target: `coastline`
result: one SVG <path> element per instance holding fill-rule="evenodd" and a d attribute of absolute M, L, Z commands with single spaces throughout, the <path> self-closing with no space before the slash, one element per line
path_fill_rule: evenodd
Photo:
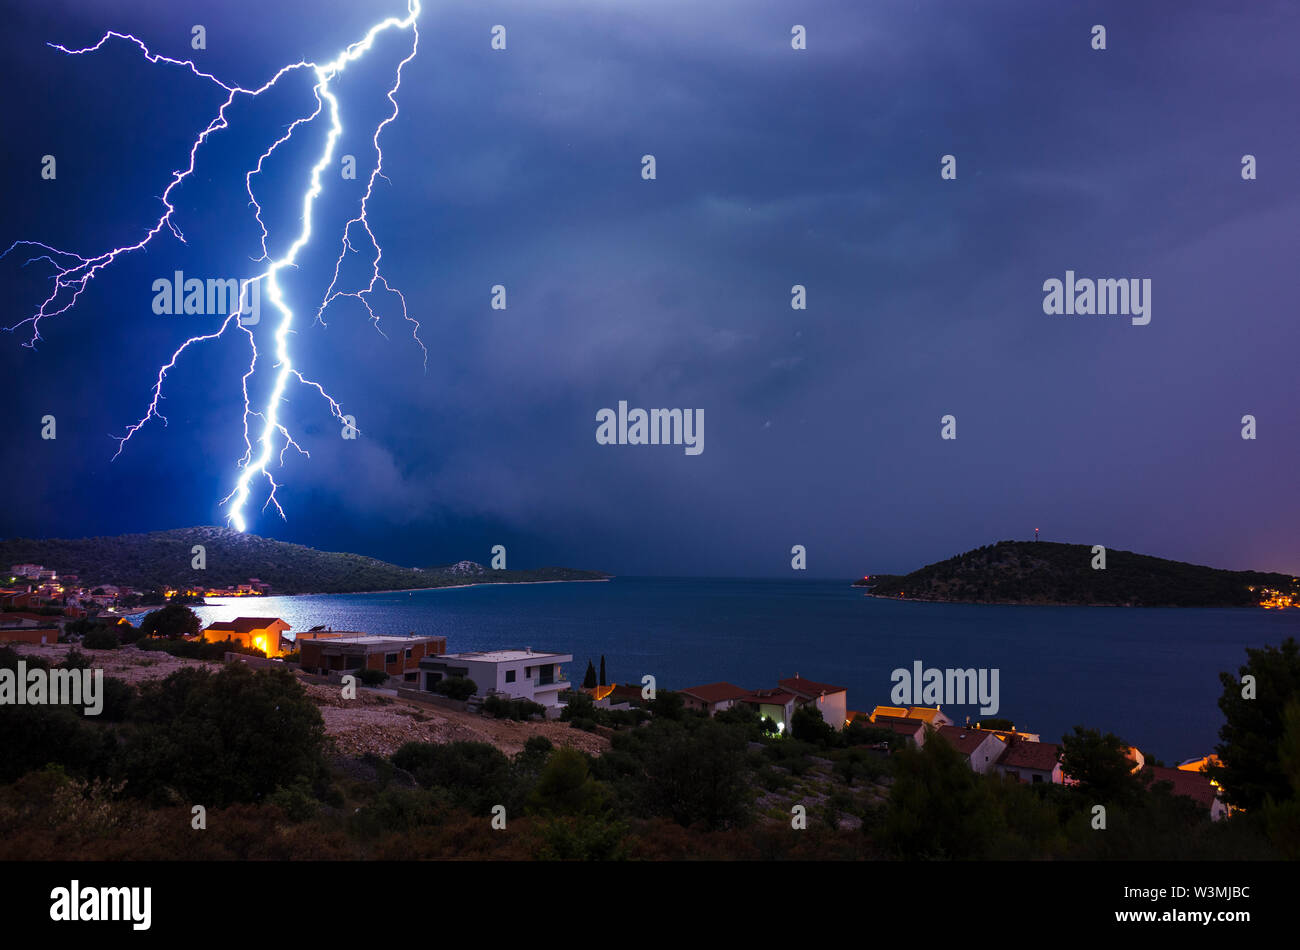
<path fill-rule="evenodd" d="M 363 594 L 381 594 L 410 593 L 422 591 L 456 589 L 485 586 L 505 586 L 537 584 L 607 582 L 613 579 L 613 576 L 601 578 L 582 578 L 528 581 L 483 581 L 461 584 L 442 585 L 427 587 L 386 589 L 363 591 L 335 592 L 302 592 L 291 594 L 271 594 L 270 597 L 341 596 L 351 596 Z M 219 604 L 204 604 L 208 606 L 224 606 Z"/>
<path fill-rule="evenodd" d="M 887 601 L 926 604 L 976 606 L 1022 606 L 1045 607 L 1095 607 L 1137 609 L 1265 609 L 1256 605 L 1144 605 L 1112 603 L 1046 602 L 939 600 L 888 596 L 867 593 L 863 596 Z"/>

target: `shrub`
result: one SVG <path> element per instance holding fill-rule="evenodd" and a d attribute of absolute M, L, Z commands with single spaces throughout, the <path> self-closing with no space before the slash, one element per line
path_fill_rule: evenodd
<path fill-rule="evenodd" d="M 524 746 L 524 751 L 529 753 L 538 754 L 548 754 L 554 750 L 554 744 L 547 737 L 539 735 L 534 735 L 527 739 Z"/>
<path fill-rule="evenodd" d="M 118 648 L 121 642 L 118 634 L 114 628 L 100 625 L 93 627 L 83 635 L 82 643 L 87 649 L 102 650 L 109 650 Z"/>
<path fill-rule="evenodd" d="M 546 708 L 540 704 L 526 699 L 507 699 L 494 694 L 485 699 L 483 705 L 483 711 L 498 719 L 507 718 L 517 721 L 530 719 L 536 715 L 544 715 Z"/>
<path fill-rule="evenodd" d="M 314 817 L 320 804 L 313 795 L 310 783 L 304 778 L 299 777 L 292 785 L 278 787 L 267 799 L 268 803 L 279 808 L 291 822 L 298 823 Z"/>
<path fill-rule="evenodd" d="M 392 755 L 392 764 L 411 773 L 424 788 L 445 788 L 455 803 L 476 814 L 486 814 L 494 804 L 504 804 L 511 813 L 517 797 L 510 761 L 502 752 L 488 743 L 459 741 L 447 744 L 408 742 Z"/>
<path fill-rule="evenodd" d="M 141 794 L 160 793 L 169 788 L 186 801 L 201 802 L 220 807 L 235 802 L 259 802 L 278 788 L 292 786 L 298 778 L 315 779 L 323 767 L 324 727 L 320 712 L 295 677 L 283 667 L 254 671 L 244 664 L 228 664 L 215 673 L 208 668 L 189 667 L 141 687 L 134 720 L 138 726 L 127 742 L 120 766 L 132 789 Z"/>
<path fill-rule="evenodd" d="M 345 675 L 353 675 L 360 681 L 361 685 L 369 687 L 379 686 L 387 682 L 389 676 L 385 671 L 366 668 L 357 669 L 345 671 Z"/>
<path fill-rule="evenodd" d="M 434 692 L 454 700 L 466 700 L 477 693 L 478 689 L 477 684 L 470 678 L 459 676 L 444 677 L 433 685 Z"/>
<path fill-rule="evenodd" d="M 81 670 L 88 669 L 92 666 L 90 658 L 78 650 L 74 646 L 66 655 L 62 662 L 58 664 L 58 669 L 73 670 Z"/>

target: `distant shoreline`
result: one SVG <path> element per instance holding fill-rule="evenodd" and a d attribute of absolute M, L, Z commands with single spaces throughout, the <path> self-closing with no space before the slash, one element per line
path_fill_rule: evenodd
<path fill-rule="evenodd" d="M 1228 609 L 1239 610 L 1266 609 L 1257 605 L 1146 605 L 1111 603 L 1053 602 L 997 601 L 939 600 L 901 597 L 867 593 L 863 596 L 887 601 L 939 605 L 1043 607 L 1096 607 L 1130 609 Z"/>
<path fill-rule="evenodd" d="M 405 588 L 341 592 L 304 592 L 292 594 L 271 594 L 266 597 L 347 596 L 366 594 L 392 594 L 436 590 L 460 589 L 484 586 L 506 586 L 538 584 L 606 582 L 613 580 L 613 576 L 601 578 L 581 578 L 527 581 L 484 581 L 462 584 L 441 585 L 429 587 Z M 205 603 L 200 606 L 230 606 L 226 604 Z M 231 598 L 231 600 L 259 600 L 264 598 Z"/>

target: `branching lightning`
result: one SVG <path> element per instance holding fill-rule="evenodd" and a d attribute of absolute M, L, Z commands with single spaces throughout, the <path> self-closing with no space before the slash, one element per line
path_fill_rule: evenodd
<path fill-rule="evenodd" d="M 245 176 L 245 187 L 261 232 L 261 258 L 267 269 L 241 284 L 240 301 L 216 331 L 186 339 L 159 369 L 146 412 L 119 437 L 116 458 L 135 434 L 154 417 L 167 424 L 159 408 L 165 378 L 189 347 L 223 337 L 232 326 L 246 334 L 251 354 L 248 369 L 242 376 L 244 456 L 238 461 L 236 485 L 220 502 L 228 507 L 227 519 L 240 532 L 246 529 L 245 509 L 255 480 L 263 476 L 269 485 L 263 511 L 270 505 L 285 517 L 275 494 L 279 486 L 269 469 L 274 455 L 281 466 L 288 449 L 307 455 L 279 419 L 279 409 L 291 378 L 324 398 L 333 416 L 347 424 L 341 405 L 318 383 L 305 377 L 293 364 L 289 345 L 295 315 L 278 280 L 281 269 L 295 266 L 300 253 L 313 239 L 313 204 L 322 191 L 322 175 L 333 162 L 335 147 L 343 131 L 338 100 L 331 86 L 348 65 L 362 58 L 383 31 L 411 32 L 410 52 L 400 61 L 387 96 L 392 108 L 373 131 L 376 159 L 357 215 L 346 223 L 333 277 L 315 314 L 322 326 L 325 309 L 339 297 L 355 298 L 363 305 L 378 331 L 379 317 L 370 300 L 379 291 L 395 297 L 427 364 L 428 353 L 419 335 L 420 323 L 408 313 L 405 297 L 382 276 L 380 265 L 383 252 L 366 216 L 377 178 L 384 177 L 380 135 L 397 116 L 402 70 L 418 53 L 420 0 L 407 0 L 407 16 L 383 19 L 331 61 L 321 64 L 303 61 L 284 66 L 267 83 L 254 89 L 228 84 L 189 61 L 158 55 L 133 35 L 109 31 L 94 46 L 75 50 L 56 44 L 49 45 L 70 56 L 94 53 L 114 39 L 135 44 L 150 63 L 181 67 L 224 90 L 227 96 L 212 120 L 191 144 L 188 167 L 175 171 L 161 198 L 164 213 L 140 241 L 89 258 L 35 241 L 15 241 L 0 259 L 21 247 L 35 251 L 26 263 L 43 262 L 53 268 L 51 292 L 30 316 L 7 329 L 11 331 L 30 325 L 31 338 L 22 345 L 33 348 L 41 340 L 40 321 L 68 312 L 98 273 L 126 254 L 143 249 L 165 229 L 184 244 L 185 237 L 174 221 L 173 191 L 194 173 L 199 150 L 211 135 L 228 127 L 226 113 L 239 96 L 257 97 L 273 88 L 287 73 L 313 69 L 315 109 L 292 122 L 282 136 L 271 144 Z M 324 114 L 330 123 L 323 147 L 311 170 L 302 201 L 302 228 L 293 243 L 276 258 L 267 247 L 270 236 L 253 189 L 253 179 L 262 172 L 265 161 L 303 126 L 313 123 Z M 252 281 L 264 281 L 268 297 L 281 317 L 274 333 L 273 384 L 264 407 L 256 411 L 249 393 L 249 382 L 257 372 L 259 354 L 253 332 L 239 320 Z M 357 291 L 339 290 L 340 270 L 348 253 L 361 253 L 351 240 L 355 229 L 372 253 L 369 284 Z"/>

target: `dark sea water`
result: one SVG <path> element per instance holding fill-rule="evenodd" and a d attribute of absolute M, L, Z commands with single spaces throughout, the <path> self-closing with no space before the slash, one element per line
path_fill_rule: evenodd
<path fill-rule="evenodd" d="M 843 581 L 621 578 L 607 582 L 495 585 L 403 593 L 298 596 L 222 601 L 197 609 L 205 623 L 243 615 L 280 616 L 297 632 L 318 624 L 382 635 L 435 634 L 447 636 L 449 652 L 518 646 L 575 655 L 565 674 L 580 683 L 587 661 L 605 656 L 610 681 L 633 682 L 652 672 L 661 688 L 678 688 L 721 680 L 759 689 L 794 674 L 848 688 L 848 708 L 862 710 L 890 702 L 891 671 L 920 659 L 927 667 L 998 668 L 1002 716 L 1052 742 L 1077 723 L 1112 731 L 1168 764 L 1212 751 L 1221 721 L 1219 671 L 1235 671 L 1247 659 L 1244 650 L 1300 635 L 1300 611 L 938 605 L 872 599 Z M 976 708 L 951 709 L 958 723 Z"/>

